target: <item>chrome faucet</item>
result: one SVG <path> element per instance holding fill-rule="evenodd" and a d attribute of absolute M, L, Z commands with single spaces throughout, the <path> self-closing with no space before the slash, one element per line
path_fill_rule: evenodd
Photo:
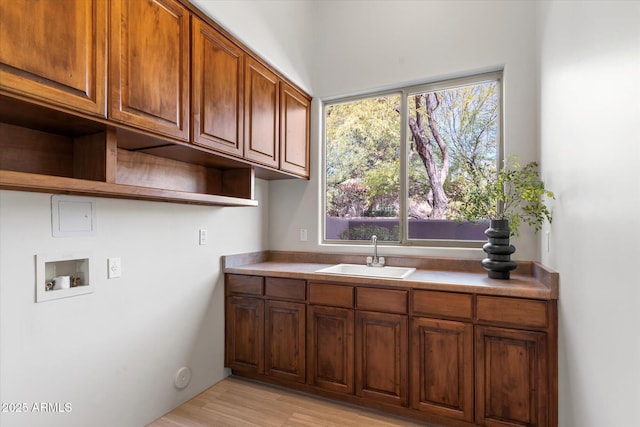
<path fill-rule="evenodd" d="M 374 255 L 372 259 L 372 257 L 367 257 L 367 266 L 372 267 L 384 267 L 384 263 L 385 263 L 384 257 L 378 257 L 377 250 L 377 236 L 373 234 L 371 238 L 374 251 Z"/>

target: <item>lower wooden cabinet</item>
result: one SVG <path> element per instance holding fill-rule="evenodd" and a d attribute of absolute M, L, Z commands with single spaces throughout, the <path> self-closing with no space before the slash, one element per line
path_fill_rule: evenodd
<path fill-rule="evenodd" d="M 306 379 L 306 304 L 295 300 L 304 300 L 306 281 L 271 278 L 265 278 L 257 276 L 227 275 L 226 279 L 225 348 L 225 357 L 226 365 L 235 371 L 250 375 L 265 375 L 283 380 L 304 383 Z M 264 299 L 276 295 L 280 300 Z"/>
<path fill-rule="evenodd" d="M 371 400 L 403 406 L 408 406 L 408 317 L 404 315 L 363 311 L 358 311 L 356 315 L 356 347 L 355 358 L 356 380 L 356 394 Z"/>
<path fill-rule="evenodd" d="M 412 365 L 411 378 L 411 406 L 415 409 L 461 420 L 473 421 L 473 410 L 474 383 L 473 376 L 473 325 L 469 323 L 417 317 L 411 319 L 411 361 Z"/>
<path fill-rule="evenodd" d="M 265 305 L 265 374 L 286 380 L 304 383 L 306 379 L 305 340 L 306 331 L 305 324 L 305 304 L 285 301 L 274 301 L 266 300 Z"/>
<path fill-rule="evenodd" d="M 232 296 L 227 298 L 225 327 L 226 331 L 226 366 L 238 371 L 259 374 L 264 374 L 264 301 L 253 298 Z"/>
<path fill-rule="evenodd" d="M 549 426 L 547 415 L 549 410 L 547 402 L 548 396 L 547 337 L 546 333 L 493 327 L 477 326 L 476 331 L 476 422 L 482 426 Z"/>
<path fill-rule="evenodd" d="M 354 394 L 354 310 L 342 308 L 308 305 L 308 327 L 307 331 L 308 347 L 307 366 L 308 376 L 307 380 L 308 384 L 324 389 L 347 394 Z"/>
<path fill-rule="evenodd" d="M 347 283 L 320 283 L 298 279 L 227 274 L 226 279 L 226 365 L 237 374 L 352 403 L 371 407 L 445 426 L 530 427 L 557 427 L 557 306 L 555 301 L 473 295 L 466 293 L 361 286 Z"/>

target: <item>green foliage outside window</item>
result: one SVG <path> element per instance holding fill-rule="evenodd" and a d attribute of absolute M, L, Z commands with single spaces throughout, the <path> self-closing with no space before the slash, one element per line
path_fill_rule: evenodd
<path fill-rule="evenodd" d="M 343 231 L 340 235 L 340 240 L 370 240 L 373 235 L 377 236 L 378 241 L 398 241 L 399 237 L 399 229 L 396 224 L 391 231 L 385 227 L 374 225 L 360 225 Z"/>
<path fill-rule="evenodd" d="M 325 105 L 325 205 L 327 218 L 397 218 L 398 235 L 390 240 L 399 240 L 401 227 L 410 219 L 420 221 L 457 219 L 468 212 L 468 205 L 477 195 L 478 188 L 487 185 L 497 173 L 500 142 L 500 72 L 473 78 L 451 81 L 449 86 L 442 84 L 401 89 L 397 92 L 353 100 L 332 103 Z M 339 239 L 354 240 L 368 240 L 373 233 L 382 240 L 383 231 L 374 232 L 366 227 L 353 229 L 340 235 Z M 409 235 L 408 239 L 423 239 L 429 236 Z M 406 187 L 406 196 L 401 191 L 403 179 Z"/>

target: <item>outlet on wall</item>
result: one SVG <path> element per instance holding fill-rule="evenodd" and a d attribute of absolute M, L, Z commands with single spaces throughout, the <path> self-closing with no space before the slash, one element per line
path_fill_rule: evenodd
<path fill-rule="evenodd" d="M 108 279 L 118 278 L 121 277 L 122 273 L 121 258 L 119 257 L 115 257 L 113 258 L 109 258 L 107 259 L 108 269 Z"/>
<path fill-rule="evenodd" d="M 546 251 L 549 252 L 550 252 L 550 231 L 547 231 L 546 234 Z"/>
<path fill-rule="evenodd" d="M 200 229 L 199 232 L 199 245 L 207 245 L 208 241 L 208 234 L 207 229 Z"/>

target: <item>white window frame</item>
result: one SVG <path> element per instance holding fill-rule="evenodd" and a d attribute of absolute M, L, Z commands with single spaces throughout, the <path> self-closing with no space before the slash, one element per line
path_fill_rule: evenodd
<path fill-rule="evenodd" d="M 499 169 L 505 157 L 504 130 L 504 80 L 502 68 L 491 71 L 459 77 L 394 87 L 389 89 L 364 92 L 353 95 L 327 98 L 322 100 L 321 110 L 322 114 L 321 167 L 321 192 L 322 198 L 321 243 L 327 245 L 369 245 L 370 241 L 358 240 L 326 240 L 326 108 L 331 105 L 356 101 L 378 96 L 387 96 L 397 94 L 401 96 L 400 120 L 400 167 L 399 228 L 400 232 L 399 241 L 387 242 L 378 241 L 378 244 L 409 247 L 416 246 L 428 247 L 469 248 L 480 248 L 485 242 L 477 241 L 442 239 L 408 239 L 408 232 L 409 223 L 406 213 L 408 194 L 407 140 L 408 136 L 408 97 L 413 94 L 442 90 L 490 81 L 496 81 L 499 107 L 496 168 Z"/>

